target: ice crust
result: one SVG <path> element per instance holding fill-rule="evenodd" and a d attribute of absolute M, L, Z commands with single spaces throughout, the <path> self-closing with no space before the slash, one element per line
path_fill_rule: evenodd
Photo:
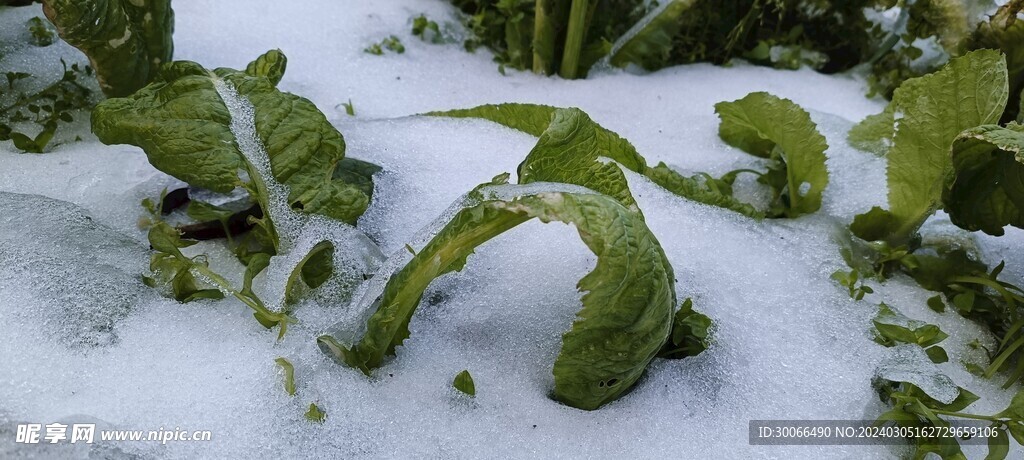
<path fill-rule="evenodd" d="M 884 409 L 870 382 L 892 351 L 873 343 L 869 332 L 877 303 L 883 301 L 915 319 L 939 325 L 951 337 L 942 343 L 951 361 L 936 366 L 955 383 L 981 396 L 971 412 L 993 413 L 1005 408 L 1013 391 L 969 374 L 959 362 L 973 339 L 992 344 L 982 329 L 951 312 L 939 314 L 924 306 L 932 294 L 899 276 L 856 303 L 828 275 L 846 267 L 832 234 L 858 213 L 885 202 L 884 159 L 849 148 L 844 137 L 852 123 L 883 108 L 883 101 L 866 99 L 860 77 L 751 67 L 680 66 L 645 75 L 613 72 L 573 82 L 509 70 L 503 77 L 485 50 L 468 55 L 459 44 L 426 44 L 409 33 L 411 18 L 422 13 L 439 22 L 455 21 L 455 11 L 442 0 L 346 1 L 176 1 L 175 58 L 237 69 L 268 49 L 281 48 L 290 60 L 281 88 L 312 99 L 344 134 L 348 155 L 380 164 L 372 205 L 357 225 L 387 253 L 399 254 L 466 192 L 502 172 L 513 173 L 537 140 L 489 122 L 414 116 L 427 111 L 512 101 L 581 107 L 603 125 L 631 141 L 652 165 L 662 160 L 683 172 L 718 175 L 740 167 L 760 167 L 760 161 L 719 141 L 713 104 L 762 90 L 791 99 L 809 111 L 828 141 L 830 182 L 821 212 L 798 219 L 756 222 L 731 212 L 686 201 L 627 171 L 632 192 L 676 271 L 678 298 L 693 297 L 695 307 L 716 321 L 714 344 L 699 357 L 675 361 L 655 360 L 631 394 L 597 411 L 583 412 L 551 401 L 551 364 L 581 303 L 575 284 L 596 262 L 569 226 L 528 222 L 479 247 L 462 272 L 445 275 L 428 289 L 398 355 L 370 378 L 331 361 L 319 351 L 314 339 L 355 313 L 348 303 L 322 292 L 299 305 L 287 336 L 280 343 L 235 299 L 178 304 L 139 286 L 148 258 L 139 200 L 182 184 L 154 170 L 137 147 L 100 145 L 82 126 L 82 142 L 68 142 L 47 155 L 22 155 L 0 142 L 0 193 L 0 203 L 0 309 L 5 334 L 0 347 L 0 456 L 41 455 L 38 446 L 12 446 L 12 423 L 97 420 L 116 428 L 213 430 L 214 442 L 120 443 L 93 451 L 93 457 L 186 458 L 288 457 L 335 458 L 537 458 L 665 458 L 895 458 L 899 453 L 886 446 L 749 446 L 746 439 L 749 419 L 873 419 Z M 1001 238 L 964 234 L 939 214 L 927 229 L 974 244 L 989 262 L 1007 259 L 1006 276 L 1024 276 L 1024 232 L 1011 229 Z M 222 244 L 211 242 L 191 247 L 189 254 L 209 253 L 213 268 L 240 284 L 241 268 Z M 400 37 L 408 51 L 379 57 L 361 50 L 391 33 Z M 451 390 L 451 379 L 464 368 L 472 372 L 479 395 L 470 401 Z M 41 12 L 34 6 L 0 11 L 2 34 Z M 274 358 L 281 356 L 295 364 L 298 393 L 289 398 Z M 342 235 L 297 233 L 284 268 L 318 239 Z M 283 268 L 256 278 L 262 295 L 283 284 Z M 311 401 L 328 411 L 324 425 L 311 424 L 301 416 Z M 7 54 L 0 68 L 36 66 L 26 55 Z M 757 184 L 741 177 L 737 193 L 757 194 Z M 339 105 L 352 99 L 358 116 L 348 117 Z M 972 459 L 985 456 L 983 446 L 965 448 Z"/>

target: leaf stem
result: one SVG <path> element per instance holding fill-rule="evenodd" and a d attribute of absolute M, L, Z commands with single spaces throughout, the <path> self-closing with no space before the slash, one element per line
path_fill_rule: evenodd
<path fill-rule="evenodd" d="M 1006 421 L 996 416 L 990 416 L 966 413 L 957 412 L 953 411 L 949 411 L 938 409 L 934 409 L 930 408 L 930 411 L 936 414 L 951 416 L 962 418 L 990 421 L 995 422 L 1005 423 Z"/>
<path fill-rule="evenodd" d="M 534 34 L 532 43 L 533 53 L 533 58 L 532 67 L 534 73 L 542 75 L 548 75 L 550 71 L 550 63 L 544 56 L 552 57 L 553 53 L 554 42 L 548 22 L 549 22 L 548 13 L 546 6 L 549 0 L 536 0 L 535 8 L 534 29 Z"/>
<path fill-rule="evenodd" d="M 587 0 L 572 0 L 569 16 L 569 22 L 566 37 L 564 51 L 560 68 L 559 73 L 562 78 L 569 79 L 574 79 L 577 77 L 580 54 L 582 49 L 586 26 L 586 19 L 589 1 Z"/>

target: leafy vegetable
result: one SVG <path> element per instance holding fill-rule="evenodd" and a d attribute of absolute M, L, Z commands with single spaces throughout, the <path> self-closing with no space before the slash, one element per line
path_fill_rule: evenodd
<path fill-rule="evenodd" d="M 944 349 L 936 345 L 949 337 L 937 326 L 908 318 L 884 303 L 879 306 L 879 311 L 873 320 L 875 331 L 874 341 L 886 347 L 891 347 L 900 343 L 916 344 L 922 347 L 933 362 L 940 363 L 948 361 L 948 357 Z"/>
<path fill-rule="evenodd" d="M 839 270 L 830 275 L 832 279 L 835 280 L 848 289 L 850 297 L 858 301 L 863 299 L 866 294 L 875 292 L 871 287 L 866 285 L 863 281 L 860 281 L 860 272 L 857 270 L 851 270 L 847 272 Z"/>
<path fill-rule="evenodd" d="M 808 66 L 831 74 L 860 66 L 869 69 L 870 92 L 888 97 L 904 80 L 930 73 L 952 56 L 991 46 L 970 34 L 981 17 L 995 6 L 991 1 L 934 0 L 905 1 L 887 0 L 850 0 L 839 2 L 793 0 L 667 0 L 659 3 L 640 0 L 595 1 L 591 0 L 451 0 L 466 15 L 464 23 L 473 36 L 464 45 L 471 51 L 482 45 L 491 48 L 500 68 L 532 69 L 535 73 L 573 78 L 587 74 L 593 63 L 605 58 L 618 68 L 633 64 L 649 70 L 693 62 L 729 63 L 739 57 L 754 63 L 789 69 Z M 895 22 L 879 21 L 878 17 L 895 17 Z M 925 48 L 940 48 L 925 56 Z"/>
<path fill-rule="evenodd" d="M 27 23 L 31 37 L 32 43 L 36 46 L 45 47 L 51 45 L 56 40 L 55 32 L 52 25 L 48 22 L 39 17 L 32 17 Z"/>
<path fill-rule="evenodd" d="M 673 325 L 669 340 L 658 354 L 659 358 L 678 359 L 698 355 L 710 346 L 710 330 L 712 326 L 712 320 L 705 315 L 694 310 L 692 299 L 687 298 L 674 316 Z"/>
<path fill-rule="evenodd" d="M 468 370 L 463 370 L 454 378 L 453 387 L 457 390 L 469 396 L 475 396 L 476 392 L 474 382 L 472 377 Z"/>
<path fill-rule="evenodd" d="M 1012 225 L 1019 228 L 1024 227 L 1024 168 L 1022 152 L 1024 145 L 1024 126 L 1012 123 L 1005 128 L 994 125 L 985 125 L 966 130 L 957 137 L 952 146 L 953 181 L 949 188 L 944 189 L 942 202 L 953 223 L 968 230 L 975 231 L 980 230 L 992 235 L 1003 235 L 1003 226 Z"/>
<path fill-rule="evenodd" d="M 1018 20 L 1018 15 L 1024 8 L 1024 3 L 1017 1 L 1010 1 L 998 9 L 989 21 L 981 23 L 965 46 L 968 49 L 993 49 L 1002 51 L 1006 56 L 1010 95 L 1005 112 L 1001 118 L 1001 122 L 1008 122 L 1017 117 L 1023 116 L 1020 111 L 1020 99 L 1014 97 L 1024 91 L 1024 21 Z M 1018 121 L 1024 122 L 1024 119 Z"/>
<path fill-rule="evenodd" d="M 375 55 L 383 55 L 385 50 L 389 50 L 399 54 L 405 53 L 405 48 L 398 37 L 392 35 L 376 43 L 372 44 L 363 50 L 364 52 Z"/>
<path fill-rule="evenodd" d="M 28 153 L 43 153 L 51 143 L 58 128 L 63 123 L 71 123 L 79 111 L 91 107 L 93 90 L 89 88 L 83 80 L 92 76 L 93 72 L 92 67 L 73 64 L 69 69 L 62 59 L 63 73 L 59 80 L 39 91 L 32 94 L 20 93 L 13 103 L 5 107 L 0 107 L 0 141 L 12 140 L 16 148 Z M 7 72 L 8 89 L 14 90 L 20 81 L 32 78 L 31 74 L 20 72 Z M 41 128 L 36 134 L 31 136 L 17 130 L 17 123 L 30 122 Z"/>
<path fill-rule="evenodd" d="M 409 334 L 408 324 L 426 287 L 441 274 L 459 270 L 465 265 L 467 256 L 480 244 L 532 218 L 545 222 L 558 221 L 575 224 L 582 240 L 597 257 L 597 267 L 580 281 L 579 289 L 584 292 L 583 308 L 571 330 L 564 334 L 562 350 L 554 365 L 555 397 L 569 405 L 583 409 L 594 409 L 616 398 L 630 388 L 669 338 L 675 294 L 672 269 L 657 241 L 640 217 L 605 195 L 544 191 L 528 186 L 483 187 L 470 195 L 476 201 L 455 214 L 447 224 L 398 271 L 391 275 L 380 296 L 371 300 L 374 312 L 360 341 L 349 347 L 326 335 L 319 339 L 322 348 L 342 362 L 366 372 L 381 365 L 385 356 L 393 353 Z"/>
<path fill-rule="evenodd" d="M 934 399 L 911 382 L 901 382 L 878 379 L 874 382 L 882 401 L 891 405 L 892 409 L 881 415 L 876 422 L 876 427 L 890 422 L 902 427 L 950 427 L 951 423 L 946 419 L 975 420 L 979 427 L 987 425 L 999 435 L 988 439 L 989 453 L 987 459 L 1004 459 L 1009 447 L 1009 433 L 1019 445 L 1024 445 L 1024 411 L 1024 391 L 1017 393 L 1007 408 L 997 414 L 989 415 L 969 413 L 963 411 L 978 400 L 977 396 L 963 388 L 959 388 L 959 395 L 952 401 L 947 403 Z M 929 453 L 934 453 L 944 459 L 966 459 L 956 436 L 937 436 L 931 437 L 920 436 L 913 439 L 915 449 L 914 458 L 924 458 Z M 918 432 L 925 433 L 937 431 L 925 430 Z"/>
<path fill-rule="evenodd" d="M 422 14 L 413 19 L 412 34 L 421 38 L 422 40 L 437 44 L 445 42 L 437 21 L 429 20 L 425 15 Z"/>
<path fill-rule="evenodd" d="M 172 39 L 174 16 L 169 0 L 92 0 L 85 2 L 78 0 L 44 0 L 43 10 L 48 19 L 55 25 L 61 38 L 88 56 L 104 94 L 111 97 L 126 97 L 144 86 L 157 75 L 160 65 L 171 60 L 173 51 Z"/>
<path fill-rule="evenodd" d="M 697 179 L 683 176 L 661 163 L 654 168 L 648 167 L 645 160 L 627 140 L 593 122 L 584 112 L 576 108 L 562 109 L 543 105 L 509 103 L 441 112 L 431 112 L 426 115 L 466 118 L 483 118 L 540 137 L 537 144 L 518 169 L 520 183 L 547 181 L 567 183 L 584 186 L 613 197 L 625 206 L 637 209 L 621 167 L 643 175 L 673 193 L 695 201 L 732 210 L 751 217 L 763 217 L 751 205 L 737 201 L 730 193 L 724 193 Z M 607 164 L 602 158 L 614 160 L 617 165 Z"/>
<path fill-rule="evenodd" d="M 655 70 L 664 66 L 667 61 L 673 46 L 673 37 L 680 31 L 682 24 L 680 19 L 698 0 L 668 0 L 649 13 L 629 30 L 614 44 L 610 53 L 610 63 L 617 67 L 624 67 L 629 64 L 634 64 L 648 70 Z"/>
<path fill-rule="evenodd" d="M 998 121 L 1007 101 L 1007 74 L 1005 61 L 998 51 L 984 50 L 969 53 L 953 60 L 939 72 L 905 82 L 897 91 L 891 104 L 894 112 L 900 114 L 892 147 L 888 153 L 889 211 L 875 207 L 867 213 L 858 215 L 851 226 L 853 233 L 866 241 L 883 240 L 896 247 L 908 243 L 919 227 L 938 207 L 943 188 L 951 169 L 949 150 L 954 139 L 966 129 Z"/>
<path fill-rule="evenodd" d="M 294 377 L 294 366 L 285 358 L 279 357 L 274 360 L 282 369 L 284 372 L 284 387 L 289 396 L 294 396 L 296 392 L 296 389 Z"/>
<path fill-rule="evenodd" d="M 293 209 L 320 214 L 353 224 L 368 206 L 369 198 L 360 188 L 332 178 L 344 156 L 345 144 L 341 135 L 309 100 L 275 89 L 273 83 L 284 69 L 284 55 L 272 50 L 249 66 L 251 74 L 223 68 L 210 72 L 193 62 L 179 61 L 165 66 L 155 81 L 130 97 L 110 99 L 98 105 L 93 114 L 93 131 L 106 144 L 127 143 L 141 147 L 155 167 L 192 185 L 224 193 L 242 184 L 237 174 L 238 169 L 248 170 L 250 179 L 259 178 L 241 153 L 230 127 L 231 117 L 215 86 L 220 81 L 228 82 L 253 104 L 257 141 L 269 156 L 274 179 L 289 187 L 288 200 Z M 258 181 L 249 184 L 250 191 L 261 205 L 267 199 Z"/>
<path fill-rule="evenodd" d="M 304 415 L 306 419 L 312 422 L 319 423 L 323 423 L 326 419 L 327 413 L 320 408 L 314 403 L 311 403 L 308 410 Z"/>
<path fill-rule="evenodd" d="M 252 290 L 251 286 L 253 278 L 268 266 L 270 258 L 267 254 L 259 254 L 251 259 L 246 270 L 242 289 L 236 289 L 225 278 L 209 269 L 204 256 L 188 257 L 183 254 L 180 249 L 193 245 L 194 241 L 183 240 L 177 231 L 164 222 L 158 222 L 150 229 L 148 237 L 151 246 L 156 252 L 151 259 L 151 268 L 155 277 L 145 278 L 146 283 L 152 287 L 168 286 L 177 300 L 185 302 L 206 298 L 218 299 L 229 293 L 255 312 L 254 317 L 267 328 L 279 326 L 279 338 L 284 336 L 288 323 L 292 321 L 286 312 L 275 312 L 269 309 Z"/>
<path fill-rule="evenodd" d="M 283 77 L 287 67 L 287 57 L 278 48 L 265 53 L 247 65 L 245 72 L 248 75 L 258 77 L 266 77 L 270 81 L 271 85 L 276 86 Z"/>
<path fill-rule="evenodd" d="M 769 217 L 795 217 L 817 211 L 821 205 L 822 194 L 828 183 L 828 172 L 825 165 L 825 151 L 828 147 L 824 137 L 818 132 L 808 113 L 788 99 L 781 99 L 765 92 L 755 92 L 737 101 L 716 103 L 716 111 L 721 119 L 719 134 L 724 141 L 753 155 L 771 160 L 768 171 L 760 176 L 759 181 L 773 187 L 774 197 L 770 207 Z"/>

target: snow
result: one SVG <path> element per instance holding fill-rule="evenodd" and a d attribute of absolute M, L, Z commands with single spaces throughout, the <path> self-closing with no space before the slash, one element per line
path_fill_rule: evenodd
<path fill-rule="evenodd" d="M 991 414 L 1005 407 L 1013 393 L 968 373 L 959 362 L 971 356 L 970 340 L 992 341 L 982 329 L 951 312 L 939 314 L 924 306 L 930 294 L 902 276 L 873 287 L 877 292 L 856 303 L 828 275 L 845 267 L 833 234 L 855 214 L 885 202 L 884 160 L 848 147 L 844 136 L 852 123 L 883 108 L 883 101 L 865 99 L 866 86 L 860 77 L 747 66 L 684 65 L 647 75 L 612 73 L 576 82 L 511 71 L 504 77 L 485 51 L 467 54 L 458 43 L 430 45 L 409 34 L 411 19 L 422 13 L 440 23 L 456 21 L 454 9 L 441 0 L 343 1 L 176 1 L 175 58 L 238 69 L 268 49 L 281 48 L 290 60 L 281 88 L 312 99 L 345 136 L 347 155 L 380 164 L 373 204 L 357 225 L 388 254 L 399 253 L 469 190 L 503 172 L 513 173 L 536 139 L 485 121 L 419 117 L 420 112 L 512 101 L 581 107 L 600 123 L 631 141 L 652 165 L 661 160 L 684 171 L 719 174 L 760 161 L 720 141 L 713 104 L 762 90 L 793 100 L 809 111 L 828 141 L 830 182 L 821 212 L 798 219 L 756 222 L 731 212 L 686 201 L 629 172 L 632 191 L 675 269 L 678 295 L 715 320 L 714 346 L 696 358 L 654 361 L 632 392 L 598 411 L 584 412 L 551 401 L 552 362 L 580 304 L 576 283 L 596 261 L 569 226 L 530 221 L 479 247 L 464 271 L 440 278 L 428 289 L 398 355 L 369 378 L 326 357 L 314 342 L 355 308 L 326 294 L 300 304 L 284 341 L 252 320 L 251 312 L 235 299 L 180 304 L 159 296 L 138 281 L 148 261 L 140 200 L 181 184 L 153 169 L 135 146 L 103 146 L 80 124 L 81 142 L 68 142 L 46 155 L 22 155 L 0 142 L 0 324 L 5 325 L 0 349 L 0 454 L 159 458 L 308 457 L 534 457 L 855 458 L 894 458 L 900 453 L 887 446 L 750 446 L 746 437 L 752 419 L 872 419 L 884 410 L 870 384 L 880 365 L 903 358 L 901 349 L 874 344 L 868 330 L 881 300 L 912 318 L 938 325 L 951 336 L 943 344 L 951 359 L 937 368 L 954 382 L 983 397 L 970 411 Z M 96 421 L 107 427 L 144 430 L 175 428 L 213 431 L 212 442 L 119 442 L 74 449 L 13 445 L 15 424 Z M 925 230 L 976 244 L 990 262 L 1007 259 L 1007 275 L 1024 276 L 1023 232 L 996 238 L 965 234 L 940 215 Z M 242 269 L 223 245 L 210 241 L 190 248 L 190 254 L 209 253 L 212 267 L 238 284 Z M 0 60 L 0 67 L 52 73 L 52 58 L 35 61 L 18 51 Z M 362 48 L 394 33 L 406 44 L 405 54 L 368 55 Z M 35 7 L 0 11 L 0 37 L 40 11 Z M 451 389 L 452 378 L 465 368 L 473 374 L 478 394 L 470 400 Z M 277 356 L 294 363 L 298 392 L 293 398 L 284 393 Z M 280 289 L 286 269 L 257 277 L 258 289 Z M 308 423 L 302 415 L 312 401 L 328 413 L 324 425 Z M 81 62 L 83 57 L 62 44 L 46 51 Z M 756 185 L 742 175 L 737 192 L 756 194 Z M 984 446 L 964 446 L 971 458 L 984 456 Z M 357 116 L 347 116 L 341 104 L 352 99 Z M 295 255 L 317 241 L 295 242 Z"/>

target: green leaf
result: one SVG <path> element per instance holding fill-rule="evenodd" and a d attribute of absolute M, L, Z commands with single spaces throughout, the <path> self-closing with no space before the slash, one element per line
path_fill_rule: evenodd
<path fill-rule="evenodd" d="M 272 85 L 277 86 L 286 71 L 287 63 L 287 57 L 278 48 L 267 52 L 260 56 L 254 61 L 248 64 L 245 73 L 250 76 L 257 77 L 265 77 L 269 79 Z"/>
<path fill-rule="evenodd" d="M 660 358 L 679 359 L 698 355 L 710 346 L 709 336 L 712 325 L 711 319 L 705 315 L 694 310 L 692 299 L 687 298 L 674 316 L 672 331 L 669 340 L 658 354 Z"/>
<path fill-rule="evenodd" d="M 665 66 L 673 46 L 673 39 L 682 27 L 681 17 L 695 4 L 697 0 L 668 0 L 650 12 L 613 44 L 610 59 L 612 65 L 622 68 L 630 64 L 635 64 L 647 70 L 655 70 Z"/>
<path fill-rule="evenodd" d="M 372 176 L 383 169 L 376 164 L 349 157 L 344 157 L 338 164 L 332 176 L 333 180 L 340 181 L 356 188 L 366 195 L 368 199 L 372 198 L 374 189 Z"/>
<path fill-rule="evenodd" d="M 192 199 L 189 203 L 186 211 L 189 217 L 201 222 L 216 221 L 226 221 L 234 213 L 231 210 L 214 205 L 201 201 Z"/>
<path fill-rule="evenodd" d="M 468 370 L 463 370 L 454 378 L 453 385 L 454 388 L 459 391 L 470 396 L 475 396 L 476 393 L 474 381 Z"/>
<path fill-rule="evenodd" d="M 989 451 L 984 460 L 1002 460 L 1006 458 L 1009 452 L 1009 438 L 1005 429 L 999 429 L 996 436 L 990 436 L 988 440 Z"/>
<path fill-rule="evenodd" d="M 754 92 L 737 101 L 716 103 L 716 112 L 721 119 L 719 135 L 726 143 L 759 157 L 774 159 L 778 165 L 775 169 L 779 183 L 784 176 L 784 189 L 775 184 L 776 197 L 771 208 L 782 210 L 779 216 L 792 217 L 815 212 L 820 208 L 823 192 L 828 183 L 828 172 L 825 164 L 827 144 L 807 112 L 788 99 L 781 99 L 765 92 Z"/>
<path fill-rule="evenodd" d="M 891 147 L 895 133 L 895 119 L 894 106 L 890 102 L 881 113 L 870 115 L 850 129 L 847 139 L 850 144 L 856 148 L 873 153 L 879 156 L 885 155 Z"/>
<path fill-rule="evenodd" d="M 1007 424 L 1009 433 L 1019 445 L 1024 445 L 1024 422 L 1014 421 Z"/>
<path fill-rule="evenodd" d="M 342 105 L 345 109 L 347 115 L 352 116 L 356 116 L 354 106 L 350 98 L 347 103 L 342 103 Z"/>
<path fill-rule="evenodd" d="M 928 307 L 934 311 L 941 313 L 945 312 L 945 304 L 942 300 L 941 295 L 935 295 L 937 296 L 930 297 L 927 301 Z"/>
<path fill-rule="evenodd" d="M 938 207 L 942 192 L 952 168 L 949 151 L 954 140 L 963 130 L 998 121 L 1008 99 L 1006 59 L 997 51 L 981 50 L 953 59 L 940 71 L 918 78 L 907 80 L 896 92 L 892 102 L 894 113 L 899 114 L 893 145 L 887 156 L 888 162 L 887 173 L 889 210 L 874 209 L 866 215 L 858 216 L 851 228 L 858 237 L 870 241 L 882 239 L 895 246 L 906 244 L 922 224 Z"/>
<path fill-rule="evenodd" d="M 931 347 L 925 351 L 933 360 L 946 354 L 943 349 L 931 346 L 946 339 L 949 336 L 936 326 L 908 318 L 884 303 L 879 305 L 879 311 L 873 320 L 876 331 L 876 342 L 886 346 L 891 346 L 901 343 L 917 344 L 924 348 Z"/>
<path fill-rule="evenodd" d="M 925 350 L 930 360 L 934 363 L 943 363 L 948 362 L 949 358 L 947 353 L 942 347 L 936 346 L 932 346 Z"/>
<path fill-rule="evenodd" d="M 140 146 L 156 168 L 192 185 L 223 193 L 229 192 L 242 183 L 237 174 L 239 169 L 248 170 L 256 201 L 265 207 L 267 198 L 263 179 L 246 161 L 231 130 L 231 116 L 214 85 L 224 80 L 253 105 L 256 140 L 269 156 L 274 179 L 290 188 L 288 200 L 292 207 L 308 213 L 317 213 L 353 224 L 366 209 L 370 198 L 357 187 L 333 179 L 337 166 L 344 159 L 345 144 L 341 135 L 309 100 L 276 90 L 268 78 L 251 76 L 231 69 L 219 69 L 212 73 L 193 62 L 179 61 L 164 67 L 156 81 L 127 98 L 110 99 L 99 104 L 93 112 L 93 130 L 102 142 L 109 144 L 130 144 Z"/>
<path fill-rule="evenodd" d="M 306 419 L 312 422 L 317 423 L 323 423 L 326 419 L 327 413 L 318 407 L 315 403 L 311 403 L 308 410 L 304 415 Z"/>
<path fill-rule="evenodd" d="M 948 404 L 942 404 L 925 395 L 924 399 L 928 402 L 929 407 L 955 412 L 961 411 L 980 399 L 977 395 L 961 387 L 957 398 L 952 402 Z"/>
<path fill-rule="evenodd" d="M 55 39 L 55 34 L 52 25 L 48 22 L 39 17 L 32 17 L 27 23 L 32 39 L 32 44 L 41 47 L 52 45 Z"/>
<path fill-rule="evenodd" d="M 993 49 L 1002 51 L 1006 55 L 1009 86 L 1011 98 L 1001 119 L 1002 122 L 1007 122 L 1017 117 L 1017 122 L 1024 123 L 1024 114 L 1021 110 L 1020 100 L 1015 97 L 1024 91 L 1024 21 L 1018 20 L 1018 12 L 1013 9 L 1020 10 L 1020 4 L 1014 5 L 1015 2 L 1009 2 L 998 10 L 989 21 L 980 24 L 966 47 L 970 49 Z"/>
<path fill-rule="evenodd" d="M 559 108 L 545 105 L 518 103 L 506 103 L 494 105 L 484 105 L 471 108 L 429 112 L 423 115 L 458 118 L 479 118 L 488 120 L 537 137 L 541 136 L 550 124 L 555 113 Z"/>
<path fill-rule="evenodd" d="M 631 210 L 638 211 L 637 205 L 629 190 L 627 181 L 620 166 L 633 171 L 644 171 L 646 167 L 644 160 L 626 140 L 594 123 L 583 111 L 575 108 L 556 110 L 548 127 L 541 135 L 536 145 L 518 167 L 519 183 L 524 184 L 535 182 L 559 182 L 583 186 L 612 197 Z M 600 157 L 612 159 L 619 164 L 603 162 Z"/>
<path fill-rule="evenodd" d="M 289 396 L 294 396 L 296 393 L 296 388 L 294 376 L 294 366 L 285 358 L 279 357 L 274 360 L 284 371 L 284 387 Z"/>
<path fill-rule="evenodd" d="M 152 248 L 158 251 L 170 254 L 176 257 L 184 257 L 179 249 L 196 244 L 196 241 L 182 240 L 180 234 L 177 230 L 163 222 L 160 222 L 153 226 L 148 233 L 148 240 Z"/>
<path fill-rule="evenodd" d="M 569 405 L 583 409 L 594 409 L 618 397 L 632 386 L 669 337 L 675 300 L 674 278 L 672 268 L 659 244 L 640 216 L 605 195 L 537 191 L 535 187 L 501 185 L 481 188 L 470 195 L 471 203 L 452 217 L 450 221 L 397 272 L 375 276 L 389 278 L 378 299 L 361 340 L 350 348 L 334 346 L 326 350 L 345 363 L 359 369 L 374 369 L 409 335 L 408 325 L 424 291 L 435 278 L 463 267 L 467 257 L 482 243 L 532 218 L 546 222 L 559 221 L 573 224 L 585 244 L 597 257 L 596 268 L 578 283 L 583 293 L 583 307 L 571 329 L 563 335 L 563 347 L 554 365 L 555 397 Z"/>
<path fill-rule="evenodd" d="M 1024 152 L 1024 126 L 1012 123 L 1005 128 L 994 125 L 985 125 L 969 129 L 960 134 L 953 143 L 952 150 L 953 179 L 951 185 L 943 192 L 943 205 L 955 225 L 970 231 L 982 231 L 991 235 L 1003 236 L 1005 226 L 1010 225 L 1020 228 L 1024 227 L 1024 163 Z"/>
<path fill-rule="evenodd" d="M 709 187 L 707 181 L 702 181 L 698 178 L 684 176 L 668 167 L 661 161 L 657 166 L 648 168 L 642 173 L 650 180 L 674 194 L 701 203 L 731 210 L 752 218 L 761 219 L 765 217 L 764 213 L 756 209 L 750 204 L 741 202 L 730 194 Z"/>
<path fill-rule="evenodd" d="M 332 274 L 334 268 L 333 259 L 335 248 L 334 244 L 330 241 L 325 240 L 318 243 L 309 251 L 293 270 L 288 279 L 285 288 L 285 302 L 290 305 L 296 303 L 301 296 L 302 289 L 299 285 L 300 281 L 306 288 L 315 289 L 328 280 Z"/>
<path fill-rule="evenodd" d="M 567 183 L 584 186 L 616 198 L 625 206 L 635 208 L 635 201 L 630 192 L 624 175 L 618 166 L 604 163 L 600 158 L 612 159 L 620 166 L 643 175 L 675 194 L 691 200 L 736 211 L 750 217 L 761 218 L 763 214 L 728 194 L 713 190 L 695 179 L 682 176 L 662 163 L 653 168 L 647 166 L 646 161 L 627 140 L 597 124 L 584 111 L 574 108 L 565 109 L 533 104 L 508 103 L 441 112 L 430 112 L 425 115 L 464 118 L 483 118 L 540 138 L 537 144 L 518 169 L 521 183 L 548 181 Z"/>
<path fill-rule="evenodd" d="M 1024 390 L 1020 390 L 1013 397 L 1009 406 L 998 414 L 999 416 L 1009 418 L 1018 422 L 1024 422 Z"/>
<path fill-rule="evenodd" d="M 85 2 L 78 0 L 45 0 L 43 8 L 45 15 L 56 26 L 58 33 L 63 40 L 85 53 L 96 73 L 101 88 L 108 97 L 125 97 L 143 87 L 156 76 L 160 65 L 171 60 L 173 49 L 172 34 L 174 26 L 174 16 L 170 0 L 92 0 Z"/>

